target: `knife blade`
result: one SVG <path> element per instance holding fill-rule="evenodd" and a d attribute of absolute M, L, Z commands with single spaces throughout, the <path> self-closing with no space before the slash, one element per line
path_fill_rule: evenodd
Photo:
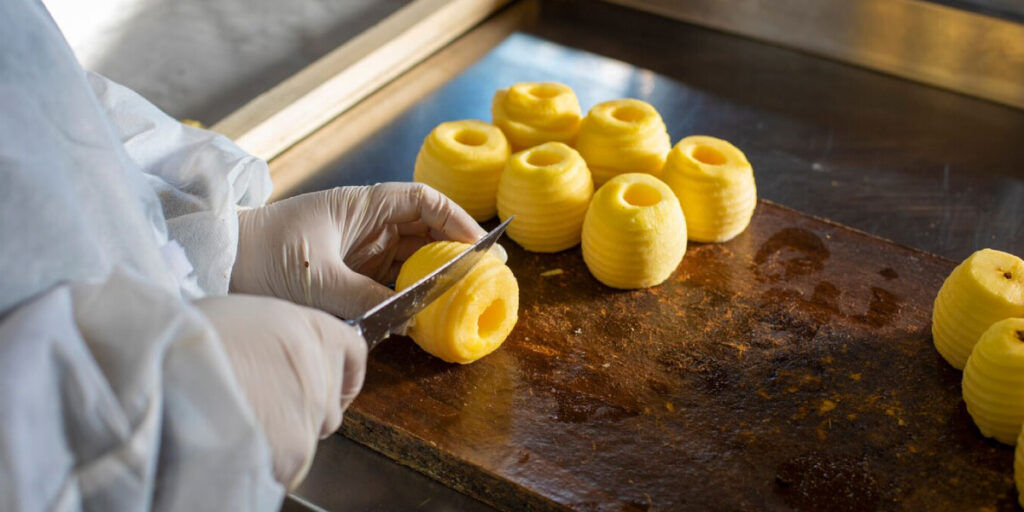
<path fill-rule="evenodd" d="M 412 285 L 372 308 L 359 317 L 346 322 L 356 328 L 366 341 L 370 351 L 390 335 L 391 331 L 405 323 L 439 297 L 467 274 L 484 256 L 501 236 L 515 216 L 511 216 L 490 232 L 461 253 Z"/>

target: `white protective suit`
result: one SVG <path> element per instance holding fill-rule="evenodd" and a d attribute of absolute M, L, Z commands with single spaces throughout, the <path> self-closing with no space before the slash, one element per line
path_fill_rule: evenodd
<path fill-rule="evenodd" d="M 284 489 L 273 479 L 269 449 L 210 322 L 187 299 L 226 293 L 237 244 L 237 206 L 262 204 L 271 192 L 267 166 L 216 134 L 183 126 L 128 90 L 82 70 L 41 3 L 28 0 L 0 0 L 0 268 L 4 272 L 0 289 L 0 510 L 262 510 L 278 508 Z"/>

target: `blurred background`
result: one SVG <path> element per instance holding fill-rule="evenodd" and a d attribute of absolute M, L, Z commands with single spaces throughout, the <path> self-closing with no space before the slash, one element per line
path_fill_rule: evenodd
<path fill-rule="evenodd" d="M 173 116 L 199 120 L 209 125 L 224 117 L 250 100 L 407 4 L 410 0 L 216 0 L 106 0 L 99 2 L 83 2 L 79 0 L 44 0 L 46 5 L 85 68 L 102 74 L 135 90 Z"/>
<path fill-rule="evenodd" d="M 102 2 L 84 2 L 77 0 L 43 0 L 84 66 L 132 88 L 175 117 L 197 119 L 210 126 L 250 100 L 406 5 L 411 0 L 292 0 L 285 2 L 270 0 L 106 0 Z M 935 3 L 1024 23 L 1024 0 L 930 0 Z"/>

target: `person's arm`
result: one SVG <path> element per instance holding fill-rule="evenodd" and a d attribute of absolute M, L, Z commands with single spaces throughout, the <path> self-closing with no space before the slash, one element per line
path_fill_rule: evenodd
<path fill-rule="evenodd" d="M 242 150 L 226 137 L 213 132 L 185 125 L 172 118 L 133 91 L 91 71 L 87 77 L 101 107 L 115 129 L 127 153 L 140 167 L 160 200 L 168 231 L 168 237 L 182 245 L 195 271 L 199 286 L 204 294 L 226 294 L 237 247 L 237 206 L 253 207 L 262 205 L 270 195 L 271 184 L 266 163 Z"/>
<path fill-rule="evenodd" d="M 282 482 L 291 489 L 302 480 L 312 460 L 318 438 L 332 434 L 340 425 L 343 413 L 363 384 L 367 345 L 353 328 L 325 313 L 272 298 L 235 295 L 206 298 L 190 304 L 119 269 L 103 282 L 61 285 L 22 305 L 0 320 L 0 506 L 0 510 L 277 510 L 283 494 Z"/>
<path fill-rule="evenodd" d="M 200 311 L 172 295 L 117 270 L 105 283 L 58 286 L 4 316 L 0 328 L 0 510 L 269 510 L 278 508 L 283 491 L 273 476 L 270 451 L 213 328 Z"/>
<path fill-rule="evenodd" d="M 367 348 L 355 330 L 329 315 L 275 299 L 225 296 L 189 302 L 181 296 L 189 263 L 168 240 L 163 211 L 175 202 L 157 196 L 170 190 L 152 186 L 159 176 L 145 173 L 127 152 L 135 139 L 123 140 L 41 4 L 34 0 L 0 1 L 0 214 L 0 373 L 0 510 L 277 510 L 282 493 L 280 482 L 294 483 L 311 457 L 316 437 L 337 428 L 343 408 L 360 387 Z M 203 187 L 219 182 L 198 171 L 195 179 L 178 183 L 185 198 L 204 198 L 175 218 L 191 215 L 235 227 L 234 199 L 245 202 L 245 193 L 211 194 Z M 201 206 L 215 204 L 230 215 L 207 215 Z M 226 242 L 233 256 L 234 238 Z"/>

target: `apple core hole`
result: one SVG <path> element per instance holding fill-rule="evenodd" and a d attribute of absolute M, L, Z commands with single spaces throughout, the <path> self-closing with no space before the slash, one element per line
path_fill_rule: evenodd
<path fill-rule="evenodd" d="M 1004 271 L 1003 276 L 1004 278 L 1008 280 L 1012 280 L 1013 276 L 1013 274 L 1012 273 L 1008 271 Z"/>
<path fill-rule="evenodd" d="M 454 136 L 454 140 L 460 144 L 468 146 L 480 146 L 486 143 L 488 139 L 487 135 L 480 131 L 469 129 L 465 129 L 457 132 Z"/>
<path fill-rule="evenodd" d="M 646 114 L 644 110 L 635 106 L 629 105 L 617 107 L 610 113 L 615 119 L 629 123 L 634 123 L 643 119 Z"/>
<path fill-rule="evenodd" d="M 497 299 L 492 302 L 481 314 L 478 318 L 478 335 L 481 337 L 487 337 L 495 333 L 505 320 L 506 315 L 504 299 Z"/>
<path fill-rule="evenodd" d="M 554 151 L 540 150 L 532 151 L 527 157 L 526 162 L 531 165 L 539 167 L 547 166 L 556 164 L 562 161 L 562 155 Z"/>
<path fill-rule="evenodd" d="M 659 191 L 650 185 L 642 183 L 634 183 L 627 187 L 623 194 L 624 201 L 628 204 L 639 207 L 646 207 L 654 205 L 660 202 L 662 197 Z"/>
<path fill-rule="evenodd" d="M 721 165 L 727 163 L 728 159 L 722 152 L 713 147 L 707 146 L 696 146 L 690 155 L 696 160 L 707 165 Z"/>
<path fill-rule="evenodd" d="M 537 98 L 544 99 L 549 99 L 558 96 L 561 92 L 560 90 L 554 87 L 543 85 L 539 85 L 528 90 L 529 94 Z"/>

